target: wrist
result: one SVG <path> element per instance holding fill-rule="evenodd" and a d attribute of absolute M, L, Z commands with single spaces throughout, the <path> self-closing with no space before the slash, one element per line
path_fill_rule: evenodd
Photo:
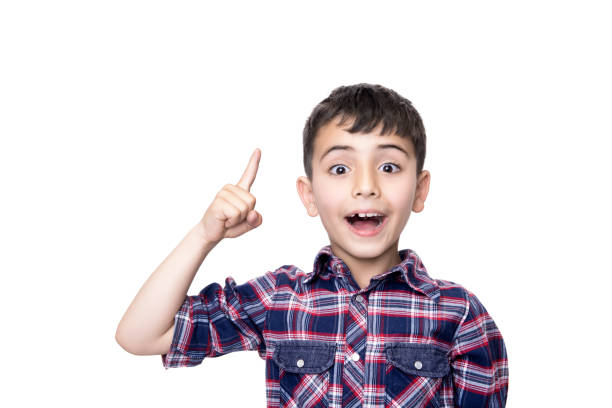
<path fill-rule="evenodd" d="M 213 240 L 208 237 L 205 230 L 203 225 L 199 222 L 192 230 L 192 231 L 197 238 L 200 243 L 203 247 L 207 247 L 211 249 L 219 243 L 220 241 Z"/>

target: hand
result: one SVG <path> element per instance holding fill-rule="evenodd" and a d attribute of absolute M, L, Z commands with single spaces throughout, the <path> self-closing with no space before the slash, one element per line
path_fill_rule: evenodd
<path fill-rule="evenodd" d="M 250 193 L 250 189 L 255 179 L 260 161 L 261 153 L 260 149 L 255 149 L 245 171 L 237 185 L 227 184 L 221 189 L 205 213 L 199 224 L 203 235 L 207 242 L 216 243 L 225 238 L 235 238 L 261 225 L 262 217 L 254 208 L 256 201 L 255 197 Z"/>

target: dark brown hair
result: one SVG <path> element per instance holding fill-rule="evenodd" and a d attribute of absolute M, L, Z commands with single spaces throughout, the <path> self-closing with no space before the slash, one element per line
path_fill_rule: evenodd
<path fill-rule="evenodd" d="M 305 172 L 308 178 L 312 180 L 312 158 L 314 147 L 314 141 L 318 131 L 324 126 L 337 117 L 341 118 L 338 126 L 344 125 L 349 120 L 353 121 L 352 125 L 347 131 L 351 133 L 356 133 L 360 132 L 369 133 L 382 122 L 383 126 L 381 131 L 382 135 L 393 133 L 412 141 L 417 159 L 417 175 L 422 172 L 426 150 L 426 136 L 424 126 L 419 114 L 410 101 L 392 90 L 379 85 L 362 83 L 354 85 L 338 87 L 332 91 L 330 95 L 316 106 L 307 120 L 303 132 L 303 156 Z"/>

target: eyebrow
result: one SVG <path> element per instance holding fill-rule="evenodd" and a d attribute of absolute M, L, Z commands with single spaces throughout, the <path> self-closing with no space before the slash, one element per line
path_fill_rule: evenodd
<path fill-rule="evenodd" d="M 348 145 L 335 145 L 327 149 L 325 153 L 321 156 L 320 161 L 322 161 L 325 156 L 329 153 L 335 150 L 339 150 L 354 151 L 355 149 Z M 397 145 L 393 144 L 381 144 L 377 145 L 377 149 L 381 150 L 382 149 L 396 149 L 402 152 L 409 158 L 410 156 L 408 152 L 404 149 Z"/>

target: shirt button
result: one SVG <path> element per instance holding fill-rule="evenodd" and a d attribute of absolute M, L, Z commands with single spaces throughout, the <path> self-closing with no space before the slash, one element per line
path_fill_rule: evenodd
<path fill-rule="evenodd" d="M 304 365 L 304 360 L 302 359 L 298 359 L 296 363 L 297 367 L 302 368 Z"/>
<path fill-rule="evenodd" d="M 417 360 L 414 364 L 415 368 L 418 370 L 422 369 L 423 365 L 422 362 Z"/>
<path fill-rule="evenodd" d="M 364 303 L 365 301 L 364 297 L 361 295 L 357 295 L 355 299 L 356 299 L 356 301 L 360 303 Z"/>
<path fill-rule="evenodd" d="M 361 358 L 360 357 L 358 353 L 356 352 L 351 355 L 351 359 L 356 362 L 357 361 Z"/>

